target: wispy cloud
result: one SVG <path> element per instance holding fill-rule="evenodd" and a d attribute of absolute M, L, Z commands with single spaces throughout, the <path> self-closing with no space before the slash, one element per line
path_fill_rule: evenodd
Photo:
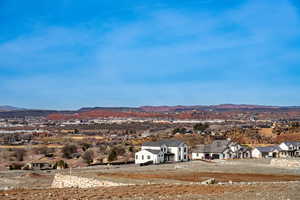
<path fill-rule="evenodd" d="M 0 73 L 0 91 L 9 91 L 10 95 L 1 100 L 6 104 L 12 101 L 23 106 L 34 104 L 41 107 L 74 107 L 94 105 L 130 105 L 153 104 L 210 104 L 230 102 L 237 103 L 284 104 L 296 104 L 300 99 L 294 95 L 300 91 L 299 69 L 300 59 L 298 55 L 300 48 L 300 18 L 295 6 L 286 0 L 279 0 L 274 3 L 268 0 L 251 0 L 231 9 L 224 9 L 217 12 L 212 12 L 208 9 L 180 9 L 161 6 L 157 6 L 155 10 L 148 10 L 143 7 L 139 10 L 135 10 L 136 16 L 130 20 L 121 21 L 117 19 L 110 20 L 110 24 L 98 18 L 73 26 L 52 26 L 43 25 L 30 32 L 11 40 L 0 43 L 0 70 L 7 73 Z M 278 95 L 278 91 L 288 96 L 290 100 Z M 22 104 L 19 100 L 14 100 L 21 96 L 26 103 Z"/>

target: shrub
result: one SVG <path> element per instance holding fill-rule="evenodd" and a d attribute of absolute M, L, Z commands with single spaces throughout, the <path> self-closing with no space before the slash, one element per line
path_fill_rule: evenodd
<path fill-rule="evenodd" d="M 171 132 L 174 134 L 179 133 L 183 134 L 186 133 L 187 129 L 186 131 L 186 128 L 182 127 L 184 128 L 176 128 Z"/>
<path fill-rule="evenodd" d="M 205 123 L 204 124 L 202 123 L 197 123 L 199 124 L 195 124 L 193 128 L 194 130 L 194 131 L 198 132 L 202 132 L 208 128 L 209 128 L 209 124 Z"/>
<path fill-rule="evenodd" d="M 11 163 L 13 164 L 9 165 L 9 170 L 19 170 L 23 168 L 21 167 L 25 166 L 21 163 Z"/>
<path fill-rule="evenodd" d="M 124 155 L 126 152 L 125 148 L 121 146 L 118 146 L 114 148 L 116 152 L 117 155 L 120 156 Z"/>
<path fill-rule="evenodd" d="M 134 147 L 132 146 L 131 145 L 128 149 L 129 152 L 134 152 Z"/>
<path fill-rule="evenodd" d="M 53 168 L 56 169 L 63 169 L 68 168 L 68 165 L 64 160 L 60 160 L 55 163 Z"/>
<path fill-rule="evenodd" d="M 62 149 L 63 157 L 69 159 L 73 158 L 72 157 L 72 154 L 77 153 L 77 146 L 73 144 L 66 144 Z"/>
<path fill-rule="evenodd" d="M 54 149 L 53 148 L 49 148 L 46 146 L 41 146 L 43 147 L 36 148 L 35 151 L 36 154 L 41 154 L 45 156 L 47 156 L 49 154 L 54 152 Z"/>
<path fill-rule="evenodd" d="M 16 149 L 14 153 L 14 157 L 15 156 L 17 161 L 23 161 L 26 153 L 25 149 Z"/>
<path fill-rule="evenodd" d="M 81 144 L 81 147 L 83 151 L 87 151 L 91 146 L 92 148 L 92 145 L 88 143 L 85 142 Z"/>
<path fill-rule="evenodd" d="M 82 158 L 87 164 L 91 164 L 93 162 L 94 156 L 94 152 L 91 150 L 87 150 L 87 152 L 86 150 L 82 156 Z"/>
<path fill-rule="evenodd" d="M 108 160 L 110 162 L 116 160 L 117 160 L 117 153 L 115 148 L 111 149 L 110 153 L 109 151 Z"/>

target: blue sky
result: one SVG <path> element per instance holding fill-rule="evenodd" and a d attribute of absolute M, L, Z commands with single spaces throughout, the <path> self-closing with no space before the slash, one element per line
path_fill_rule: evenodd
<path fill-rule="evenodd" d="M 298 0 L 169 0 L 113 0 L 29 0 L 25 1 L 13 0 L 0 0 L 0 105 L 11 105 L 29 108 L 74 109 L 86 106 L 128 106 L 151 105 L 206 105 L 226 103 L 275 105 L 300 105 L 300 4 Z"/>

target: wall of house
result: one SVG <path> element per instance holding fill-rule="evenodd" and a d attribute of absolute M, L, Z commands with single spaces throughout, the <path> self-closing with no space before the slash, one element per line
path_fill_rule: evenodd
<path fill-rule="evenodd" d="M 192 160 L 203 159 L 205 159 L 205 155 L 206 154 L 202 153 L 193 152 L 192 155 Z"/>
<path fill-rule="evenodd" d="M 178 162 L 179 158 L 178 160 L 179 153 L 179 149 L 176 147 L 168 147 L 168 150 L 169 152 L 174 154 L 174 161 L 177 162 Z"/>
<path fill-rule="evenodd" d="M 136 153 L 135 154 L 135 164 L 141 164 L 149 161 L 153 161 L 154 164 L 157 164 L 163 162 L 163 154 L 159 154 L 159 157 L 157 154 L 153 154 L 145 150 L 141 150 L 143 151 L 140 151 Z"/>
<path fill-rule="evenodd" d="M 280 158 L 284 158 L 291 157 L 289 153 L 290 152 L 285 151 L 281 151 L 280 153 L 279 151 L 279 156 Z"/>
<path fill-rule="evenodd" d="M 187 145 L 183 145 L 181 149 L 182 155 L 182 161 L 188 161 L 188 146 Z M 186 148 L 186 150 L 184 153 L 184 148 Z"/>
<path fill-rule="evenodd" d="M 256 149 L 253 149 L 251 153 L 253 158 L 262 158 L 262 154 L 259 150 L 255 148 Z"/>
<path fill-rule="evenodd" d="M 175 162 L 184 161 L 188 161 L 188 149 L 186 145 L 182 145 L 179 147 L 168 147 L 169 152 L 173 153 L 174 155 L 174 160 Z M 186 147 L 186 152 L 184 152 L 184 147 Z"/>
<path fill-rule="evenodd" d="M 289 147 L 284 143 L 282 143 L 278 146 L 283 150 L 289 150 Z"/>

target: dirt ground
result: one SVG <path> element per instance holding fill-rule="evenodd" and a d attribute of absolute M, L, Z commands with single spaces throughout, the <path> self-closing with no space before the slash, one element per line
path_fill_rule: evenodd
<path fill-rule="evenodd" d="M 288 199 L 293 200 L 299 199 L 300 191 L 299 193 L 300 185 L 295 183 L 287 184 L 282 183 L 280 184 L 238 185 L 226 185 L 228 186 L 220 185 L 154 185 L 132 186 L 128 186 L 104 188 L 81 189 L 73 188 L 66 189 L 22 190 L 23 189 L 16 190 L 4 191 L 0 192 L 0 199 L 7 200 L 18 199 L 29 200 L 33 199 L 37 200 L 54 199 L 64 200 L 73 199 L 84 199 L 88 200 L 99 199 L 108 199 L 123 200 L 127 199 L 136 200 L 140 199 L 147 200 L 153 199 L 172 200 L 176 199 L 181 200 L 212 199 L 233 200 L 248 199 L 246 200 L 263 199 Z"/>
<path fill-rule="evenodd" d="M 169 164 L 146 166 L 142 167 L 134 165 L 110 166 L 100 166 L 62 170 L 59 173 L 111 181 L 119 183 L 134 184 L 129 186 L 83 189 L 74 188 L 56 189 L 49 189 L 54 176 L 59 171 L 0 171 L 0 199 L 33 199 L 37 200 L 54 199 L 117 199 L 115 200 L 131 199 L 135 200 L 142 199 L 148 200 L 153 199 L 171 200 L 172 199 L 186 200 L 203 199 L 225 199 L 223 200 L 260 199 L 270 200 L 277 199 L 300 199 L 300 169 L 296 168 L 284 168 L 274 167 L 269 164 L 270 160 L 264 159 L 259 160 L 237 160 L 217 161 L 209 163 L 205 162 L 197 161 L 182 163 Z M 200 182 L 210 178 L 214 178 L 220 182 L 224 182 L 227 184 L 201 185 Z"/>
<path fill-rule="evenodd" d="M 277 135 L 272 132 L 274 130 L 271 128 L 261 128 L 259 131 L 260 134 L 267 137 L 274 137 Z"/>
<path fill-rule="evenodd" d="M 182 181 L 195 182 L 200 182 L 206 180 L 210 178 L 215 178 L 219 182 L 227 182 L 231 181 L 236 182 L 265 182 L 288 181 L 300 181 L 300 176 L 292 175 L 285 175 L 263 174 L 252 174 L 230 173 L 224 173 L 194 172 L 189 172 L 191 173 L 183 172 L 161 172 L 156 174 L 152 173 L 151 174 L 146 172 L 147 173 L 99 173 L 98 176 L 119 178 L 136 179 L 148 180 L 157 179 L 165 179 Z"/>

